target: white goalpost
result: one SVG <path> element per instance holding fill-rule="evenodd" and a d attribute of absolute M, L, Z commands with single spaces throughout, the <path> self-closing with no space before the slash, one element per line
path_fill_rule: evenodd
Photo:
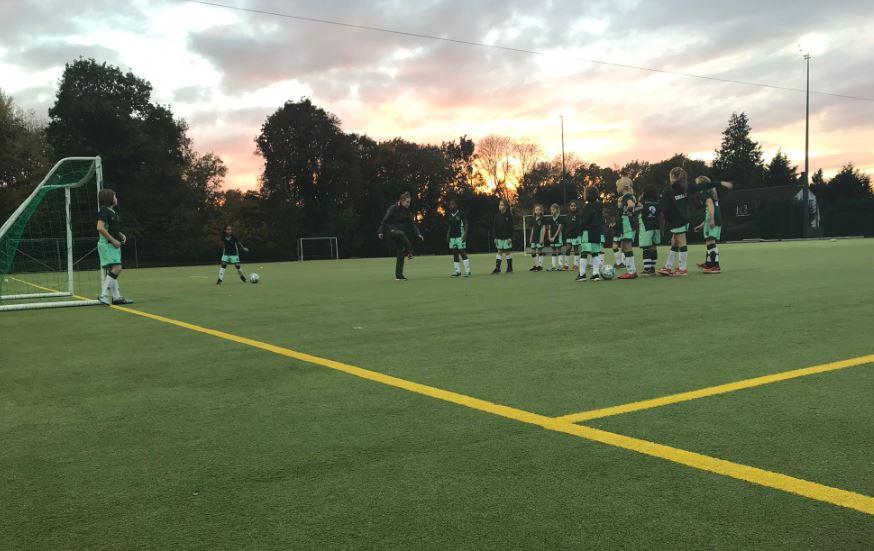
<path fill-rule="evenodd" d="M 103 184 L 101 158 L 97 157 L 70 157 L 59 160 L 35 189 L 0 227 L 0 311 L 92 305 L 100 303 L 96 300 L 102 277 L 97 252 L 96 216 L 98 209 L 97 195 Z"/>
<path fill-rule="evenodd" d="M 323 260 L 328 259 L 335 260 L 339 258 L 338 238 L 333 237 L 306 237 L 298 239 L 298 261 L 311 260 Z"/>

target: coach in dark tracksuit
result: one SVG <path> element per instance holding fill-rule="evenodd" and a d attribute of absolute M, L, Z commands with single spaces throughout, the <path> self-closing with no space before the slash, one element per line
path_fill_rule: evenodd
<path fill-rule="evenodd" d="M 396 280 L 403 281 L 407 279 L 403 273 L 405 257 L 412 258 L 413 254 L 413 247 L 408 237 L 408 233 L 414 233 L 420 241 L 424 241 L 422 234 L 414 223 L 412 213 L 410 209 L 411 197 L 410 192 L 405 192 L 400 197 L 397 203 L 389 207 L 378 229 L 378 236 L 382 240 L 387 232 L 394 245 L 396 253 Z"/>

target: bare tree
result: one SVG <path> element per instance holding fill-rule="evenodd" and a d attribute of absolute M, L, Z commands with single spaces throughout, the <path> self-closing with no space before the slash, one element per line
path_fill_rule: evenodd
<path fill-rule="evenodd" d="M 506 184 L 512 168 L 511 151 L 512 142 L 509 137 L 491 134 L 481 139 L 476 145 L 476 165 L 485 175 L 487 183 L 494 186 L 495 193 L 500 196 L 504 196 L 506 192 Z"/>
<path fill-rule="evenodd" d="M 566 152 L 564 161 L 566 174 L 573 175 L 585 165 L 584 161 L 573 151 Z M 560 174 L 562 164 L 562 156 L 560 152 L 554 158 L 553 162 Z"/>
<path fill-rule="evenodd" d="M 543 153 L 541 147 L 535 142 L 529 139 L 526 139 L 512 143 L 512 151 L 516 161 L 519 174 L 517 181 L 517 187 L 525 188 L 525 181 L 526 177 L 542 159 Z"/>

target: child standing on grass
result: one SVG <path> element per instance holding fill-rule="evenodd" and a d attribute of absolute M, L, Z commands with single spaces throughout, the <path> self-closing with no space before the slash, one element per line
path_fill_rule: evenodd
<path fill-rule="evenodd" d="M 582 242 L 583 251 L 581 255 L 579 266 L 579 275 L 576 279 L 577 282 L 585 282 L 588 260 L 591 256 L 592 275 L 591 281 L 601 281 L 600 270 L 602 262 L 600 253 L 604 250 L 601 239 L 603 220 L 602 216 L 603 206 L 600 202 L 597 189 L 589 186 L 585 191 L 585 199 L 586 203 L 581 212 Z"/>
<path fill-rule="evenodd" d="M 706 274 L 716 274 L 721 273 L 721 269 L 719 259 L 718 242 L 721 238 L 721 214 L 720 210 L 717 190 L 714 188 L 702 192 L 705 198 L 705 217 L 704 222 L 696 227 L 696 231 L 703 231 L 706 245 L 706 251 L 705 262 L 697 265 Z M 702 182 L 707 177 L 700 177 L 696 179 L 696 183 Z"/>
<path fill-rule="evenodd" d="M 407 279 L 404 275 L 404 267 L 405 259 L 413 259 L 413 247 L 406 233 L 414 233 L 422 243 L 424 239 L 418 227 L 414 224 L 412 213 L 410 209 L 412 195 L 408 192 L 403 192 L 399 198 L 397 203 L 392 205 L 388 208 L 378 229 L 378 238 L 382 240 L 387 232 L 394 246 L 396 255 L 396 264 L 395 277 L 396 281 L 406 281 Z"/>
<path fill-rule="evenodd" d="M 624 268 L 624 256 L 621 251 L 621 213 L 617 210 L 613 222 L 604 234 L 605 238 L 605 248 L 612 248 L 613 254 L 613 265 L 615 269 Z M 601 255 L 602 261 L 605 257 L 603 251 Z"/>
<path fill-rule="evenodd" d="M 602 265 L 606 265 L 606 255 L 605 253 L 606 249 L 613 246 L 613 240 L 612 235 L 613 231 L 612 227 L 608 224 L 606 219 L 603 215 L 603 211 L 602 209 L 601 244 L 601 250 L 599 254 L 599 258 Z M 614 265 L 616 261 L 616 255 L 614 250 Z M 603 195 L 598 197 L 603 198 Z"/>
<path fill-rule="evenodd" d="M 695 183 L 688 184 L 686 171 L 680 167 L 674 167 L 669 174 L 669 187 L 663 192 L 661 203 L 666 222 L 672 233 L 671 247 L 666 264 L 658 273 L 665 276 L 688 276 L 687 263 L 688 255 L 687 240 L 690 218 L 688 199 L 689 194 L 714 188 L 720 185 L 730 190 L 734 186 L 729 182 L 711 182 L 707 177 L 699 177 Z M 679 268 L 673 269 L 675 261 L 679 256 Z"/>
<path fill-rule="evenodd" d="M 246 277 L 241 268 L 240 255 L 240 249 L 246 252 L 250 252 L 233 234 L 233 230 L 231 225 L 227 225 L 223 228 L 222 237 L 223 249 L 218 278 L 215 284 L 219 285 L 223 283 L 224 274 L 228 264 L 233 264 L 242 282 L 246 283 Z"/>
<path fill-rule="evenodd" d="M 534 218 L 529 236 L 529 242 L 530 250 L 533 262 L 533 265 L 530 271 L 539 272 L 543 271 L 542 262 L 542 253 L 544 245 L 544 241 L 546 230 L 546 221 L 543 215 L 543 207 L 539 204 L 535 204 L 533 213 Z"/>
<path fill-rule="evenodd" d="M 117 305 L 132 304 L 134 301 L 121 296 L 118 281 L 120 275 L 122 271 L 121 252 L 122 245 L 126 243 L 126 237 L 120 230 L 119 217 L 115 210 L 118 203 L 118 198 L 114 190 L 106 188 L 99 191 L 98 196 L 99 209 L 96 226 L 99 237 L 97 246 L 101 268 L 106 271 L 100 294 L 98 298 L 99 302 L 106 305 L 112 304 Z"/>
<path fill-rule="evenodd" d="M 644 187 L 643 194 L 639 203 L 639 245 L 642 250 L 644 268 L 643 275 L 655 275 L 658 255 L 658 245 L 660 244 L 661 232 L 660 218 L 661 214 L 658 189 L 651 184 Z"/>
<path fill-rule="evenodd" d="M 506 274 L 513 273 L 512 260 L 512 240 L 514 229 L 513 215 L 508 201 L 502 198 L 499 203 L 498 212 L 493 221 L 492 233 L 494 237 L 494 242 L 496 249 L 496 264 L 492 274 L 501 274 L 501 268 L 502 258 L 506 258 L 507 264 Z"/>
<path fill-rule="evenodd" d="M 569 213 L 565 216 L 567 243 L 565 253 L 565 270 L 569 269 L 570 258 L 573 258 L 573 269 L 577 272 L 580 254 L 581 244 L 581 214 L 579 211 L 579 202 L 575 199 L 569 203 Z"/>
<path fill-rule="evenodd" d="M 637 277 L 633 248 L 635 233 L 633 228 L 632 219 L 636 204 L 636 200 L 633 194 L 633 181 L 627 177 L 622 177 L 616 183 L 617 191 L 620 196 L 617 207 L 617 225 L 619 241 L 627 272 L 617 279 L 636 279 Z M 614 236 L 614 247 L 616 241 Z"/>
<path fill-rule="evenodd" d="M 457 278 L 462 276 L 460 260 L 464 263 L 464 277 L 471 277 L 471 272 L 470 261 L 466 252 L 466 240 L 468 228 L 466 215 L 460 211 L 455 200 L 449 200 L 448 219 L 449 227 L 447 233 L 447 239 L 450 251 L 453 255 L 453 261 L 454 271 L 451 277 Z"/>
<path fill-rule="evenodd" d="M 549 271 L 560 271 L 564 262 L 564 257 L 563 253 L 564 245 L 564 236 L 563 232 L 564 226 L 564 218 L 561 214 L 560 208 L 558 204 L 552 204 L 550 208 L 551 215 L 547 220 L 548 243 L 551 248 L 551 266 Z"/>

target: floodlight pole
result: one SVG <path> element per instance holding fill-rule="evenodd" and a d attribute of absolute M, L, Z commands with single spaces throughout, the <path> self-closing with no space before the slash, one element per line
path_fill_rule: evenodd
<path fill-rule="evenodd" d="M 810 78 L 810 64 L 811 54 L 808 52 L 803 55 L 806 62 L 806 78 L 807 82 L 806 89 L 806 109 L 805 132 L 805 145 L 804 178 L 802 183 L 803 223 L 803 237 L 810 237 L 810 219 L 809 196 L 809 182 L 810 178 L 809 165 L 809 136 Z"/>
<path fill-rule="evenodd" d="M 560 116 L 561 126 L 561 137 L 562 159 L 562 166 L 561 179 L 562 185 L 563 203 L 563 207 L 566 207 L 567 203 L 566 182 L 565 150 L 564 129 L 563 120 L 563 116 L 564 115 Z"/>

